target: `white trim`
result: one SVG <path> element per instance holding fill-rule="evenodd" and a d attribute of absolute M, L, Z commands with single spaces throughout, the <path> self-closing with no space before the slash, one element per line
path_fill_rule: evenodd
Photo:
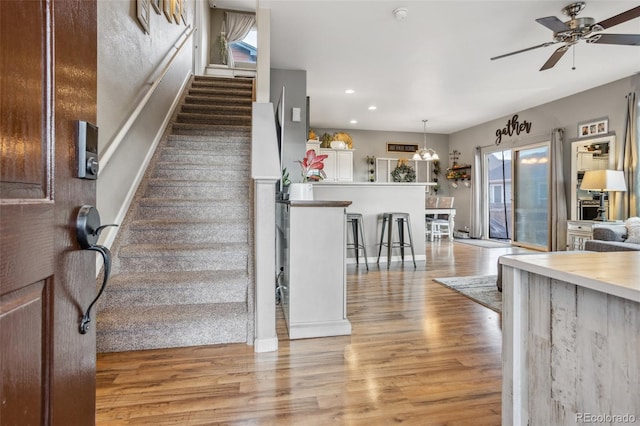
<path fill-rule="evenodd" d="M 254 352 L 258 353 L 267 352 L 273 352 L 278 350 L 278 337 L 272 338 L 256 338 L 254 341 Z"/>

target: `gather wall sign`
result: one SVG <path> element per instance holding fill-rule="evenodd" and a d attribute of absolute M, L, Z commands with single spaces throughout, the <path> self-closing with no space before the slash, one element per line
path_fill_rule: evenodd
<path fill-rule="evenodd" d="M 525 120 L 520 123 L 518 114 L 514 114 L 512 118 L 507 121 L 506 126 L 500 129 L 497 129 L 495 133 L 496 137 L 495 144 L 500 145 L 503 136 L 508 136 L 519 135 L 524 132 L 528 134 L 531 131 L 532 123 Z"/>

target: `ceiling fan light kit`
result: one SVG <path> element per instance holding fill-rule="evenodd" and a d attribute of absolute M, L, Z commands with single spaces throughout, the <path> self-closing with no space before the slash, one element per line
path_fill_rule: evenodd
<path fill-rule="evenodd" d="M 553 41 L 544 43 L 491 58 L 491 60 L 499 59 L 543 47 L 547 47 L 559 43 L 563 43 L 540 68 L 540 72 L 551 68 L 562 58 L 569 48 L 583 40 L 589 43 L 640 46 L 640 34 L 603 34 L 599 32 L 619 24 L 640 17 L 640 6 L 636 7 L 597 23 L 592 17 L 580 17 L 576 16 L 586 7 L 585 2 L 575 2 L 564 7 L 561 12 L 570 18 L 566 23 L 555 16 L 544 17 L 536 19 L 538 23 L 553 31 Z"/>

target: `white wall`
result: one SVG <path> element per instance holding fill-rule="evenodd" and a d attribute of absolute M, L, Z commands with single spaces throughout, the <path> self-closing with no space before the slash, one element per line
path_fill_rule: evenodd
<path fill-rule="evenodd" d="M 292 182 L 300 182 L 301 178 L 300 169 L 295 161 L 304 158 L 307 138 L 306 121 L 306 98 L 307 76 L 306 71 L 294 70 L 271 69 L 270 71 L 270 99 L 274 106 L 277 105 L 283 86 L 285 87 L 285 134 L 283 161 L 283 168 L 286 167 L 289 172 Z M 292 108 L 301 108 L 301 120 L 298 122 L 292 122 Z"/>
<path fill-rule="evenodd" d="M 134 1 L 124 0 L 98 1 L 98 96 L 99 155 L 101 159 L 117 133 L 160 72 L 169 57 L 176 51 L 174 44 L 184 38 L 185 26 L 168 22 L 164 15 L 158 15 L 152 11 L 150 22 L 150 34 L 145 34 L 137 21 Z M 108 164 L 101 164 L 102 169 L 97 184 L 97 204 L 103 223 L 113 223 L 121 210 L 129 192 L 141 172 L 140 168 L 162 129 L 164 121 L 183 84 L 190 74 L 193 63 L 192 38 L 184 47 L 169 71 L 111 159 Z M 190 24 L 194 14 L 189 13 L 187 19 Z"/>
<path fill-rule="evenodd" d="M 564 159 L 565 187 L 568 196 L 570 177 L 570 142 L 577 137 L 577 123 L 601 117 L 609 117 L 609 130 L 616 133 L 616 140 L 618 148 L 624 136 L 626 105 L 625 96 L 638 85 L 639 75 L 623 79 L 543 105 L 523 111 L 514 111 L 519 117 L 520 121 L 526 120 L 532 123 L 530 136 L 522 134 L 511 138 L 503 137 L 500 147 L 507 149 L 541 141 L 549 140 L 552 129 L 560 127 L 565 129 Z M 456 149 L 462 153 L 459 162 L 472 164 L 474 147 L 481 146 L 494 145 L 496 130 L 504 127 L 513 114 L 449 135 L 449 151 Z M 470 227 L 471 190 L 461 186 L 455 191 L 456 223 L 456 229 L 462 229 L 465 225 Z"/>

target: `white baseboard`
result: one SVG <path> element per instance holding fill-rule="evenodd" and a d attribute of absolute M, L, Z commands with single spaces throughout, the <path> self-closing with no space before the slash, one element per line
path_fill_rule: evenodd
<path fill-rule="evenodd" d="M 278 341 L 277 336 L 273 338 L 263 339 L 254 339 L 254 352 L 258 353 L 267 352 L 272 352 L 278 350 Z"/>

